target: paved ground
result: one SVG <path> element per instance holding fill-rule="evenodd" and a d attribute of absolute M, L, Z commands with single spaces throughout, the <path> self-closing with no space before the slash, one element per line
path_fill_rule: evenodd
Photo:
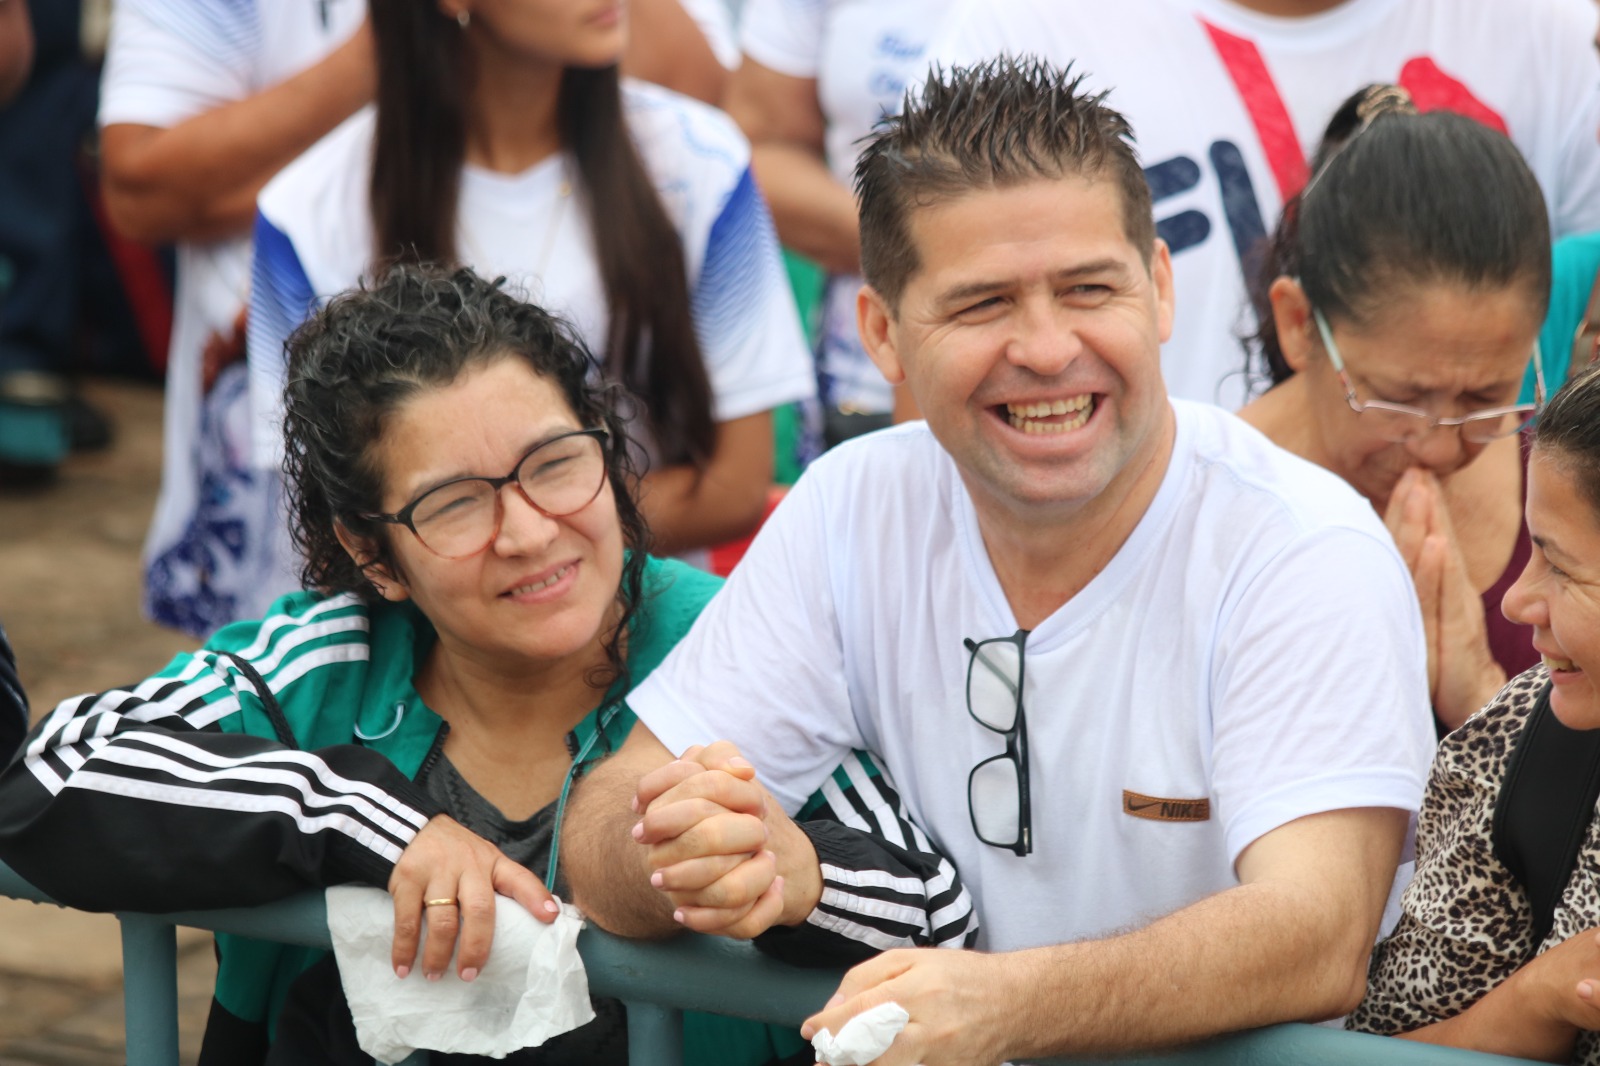
<path fill-rule="evenodd" d="M 159 477 L 161 395 L 156 386 L 91 382 L 86 394 L 116 421 L 118 436 L 105 454 L 74 457 L 51 488 L 20 493 L 0 489 L 0 613 L 17 652 L 22 679 L 38 715 L 63 696 L 129 681 L 153 671 L 192 640 L 143 621 L 139 614 L 139 548 L 153 505 Z M 115 919 L 0 899 L 0 1066 L 116 1066 L 124 1061 L 119 938 Z M 191 931 L 180 940 L 180 1035 L 186 1064 L 194 1062 L 214 972 L 209 937 Z"/>

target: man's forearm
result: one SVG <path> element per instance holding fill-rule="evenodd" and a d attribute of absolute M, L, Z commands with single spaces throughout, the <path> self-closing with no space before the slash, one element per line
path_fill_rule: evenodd
<path fill-rule="evenodd" d="M 562 862 L 572 901 L 588 918 L 611 933 L 632 938 L 659 939 L 680 931 L 667 898 L 650 886 L 646 851 L 629 835 L 638 818 L 631 808 L 638 776 L 613 763 L 615 758 L 596 767 L 574 790 L 561 839 Z"/>
<path fill-rule="evenodd" d="M 1291 1020 L 1318 1021 L 1350 1011 L 1361 998 L 1371 937 L 1365 915 L 1329 913 L 1327 897 L 1297 884 L 1267 882 L 1240 886 L 1206 899 L 1135 932 L 1105 940 L 1022 951 L 995 957 L 1005 970 L 1003 998 L 1017 1043 L 1007 1051 L 1010 1057 L 1111 1053 L 1176 1045 L 1231 1031 Z"/>

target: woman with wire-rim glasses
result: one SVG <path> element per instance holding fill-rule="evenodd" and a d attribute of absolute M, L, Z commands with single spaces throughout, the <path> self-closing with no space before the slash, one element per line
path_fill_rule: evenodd
<path fill-rule="evenodd" d="M 1441 112 L 1418 115 L 1402 89 L 1371 85 L 1348 100 L 1330 121 L 1309 185 L 1286 209 L 1259 274 L 1256 298 L 1262 328 L 1250 343 L 1272 386 L 1239 413 L 1277 444 L 1342 476 L 1379 510 L 1413 574 L 1427 631 L 1432 705 L 1442 730 L 1453 729 L 1538 658 L 1526 635 L 1499 614 L 1500 598 L 1527 560 L 1531 548 L 1521 517 L 1525 462 L 1519 433 L 1542 405 L 1545 390 L 1537 342 L 1551 286 L 1550 239 L 1544 200 L 1534 177 L 1509 139 L 1465 117 Z M 1533 381 L 1533 403 L 1517 402 L 1525 376 Z"/>

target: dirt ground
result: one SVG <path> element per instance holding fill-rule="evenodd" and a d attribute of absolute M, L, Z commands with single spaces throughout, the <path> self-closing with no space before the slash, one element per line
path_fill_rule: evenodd
<path fill-rule="evenodd" d="M 15 647 L 22 680 L 36 719 L 62 697 L 126 682 L 149 674 L 193 640 L 142 620 L 139 611 L 139 552 L 159 484 L 161 392 L 153 385 L 89 381 L 84 393 L 114 420 L 117 435 L 109 451 L 71 457 L 52 486 L 30 490 L 0 489 L 0 616 Z M 119 928 L 113 918 L 0 898 L 0 1066 L 119 1066 L 124 1060 Z M 210 937 L 186 930 L 180 939 L 180 1037 L 185 1064 L 195 1061 L 214 974 Z"/>

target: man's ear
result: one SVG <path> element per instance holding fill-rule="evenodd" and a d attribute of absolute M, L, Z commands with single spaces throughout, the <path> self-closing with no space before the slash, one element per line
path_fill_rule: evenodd
<path fill-rule="evenodd" d="M 1150 267 L 1151 275 L 1156 291 L 1159 336 L 1162 343 L 1171 339 L 1175 313 L 1175 288 L 1170 250 L 1167 242 L 1160 238 L 1155 238 Z"/>
<path fill-rule="evenodd" d="M 883 296 L 872 287 L 864 284 L 857 295 L 858 329 L 866 352 L 890 385 L 901 385 L 906 377 L 895 337 L 895 313 Z"/>
<path fill-rule="evenodd" d="M 1316 349 L 1315 328 L 1309 300 L 1299 282 L 1287 276 L 1278 276 L 1269 288 L 1269 297 L 1279 346 L 1286 364 L 1296 373 L 1302 373 L 1309 365 Z"/>
<path fill-rule="evenodd" d="M 398 603 L 409 598 L 409 591 L 399 577 L 380 562 L 377 547 L 370 539 L 353 533 L 343 522 L 335 520 L 335 535 L 343 548 L 370 582 L 378 595 L 387 600 Z"/>

